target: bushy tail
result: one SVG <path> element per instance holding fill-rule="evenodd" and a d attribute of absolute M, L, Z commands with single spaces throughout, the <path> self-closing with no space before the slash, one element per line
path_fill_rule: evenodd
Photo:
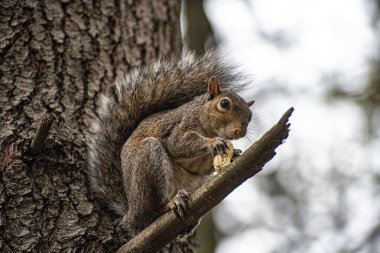
<path fill-rule="evenodd" d="M 243 76 L 231 65 L 225 63 L 219 53 L 211 52 L 198 59 L 191 53 L 179 60 L 164 61 L 158 62 L 151 66 L 135 70 L 121 79 L 117 81 L 114 94 L 110 97 L 102 97 L 103 103 L 99 112 L 99 118 L 95 120 L 93 129 L 89 138 L 89 169 L 88 173 L 93 190 L 119 215 L 124 215 L 128 209 L 126 196 L 122 182 L 122 178 L 120 153 L 123 145 L 142 119 L 155 112 L 171 108 L 175 108 L 191 100 L 195 97 L 206 92 L 208 81 L 211 76 L 216 76 L 221 86 L 236 91 L 245 85 Z"/>

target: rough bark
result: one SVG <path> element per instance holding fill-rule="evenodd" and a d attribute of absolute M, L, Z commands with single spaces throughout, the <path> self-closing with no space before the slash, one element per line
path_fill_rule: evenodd
<path fill-rule="evenodd" d="M 85 136 L 98 102 L 99 94 L 107 91 L 117 76 L 134 67 L 150 63 L 154 59 L 180 53 L 181 43 L 179 20 L 180 6 L 178 0 L 108 1 L 81 1 L 4 0 L 0 2 L 0 129 L 0 252 L 30 251 L 35 252 L 66 252 L 70 251 L 99 252 L 114 251 L 125 241 L 111 213 L 96 202 L 88 188 L 85 170 L 86 166 L 86 145 Z M 29 148 L 39 122 L 49 113 L 53 113 L 56 117 L 41 152 L 36 155 L 32 154 Z"/>

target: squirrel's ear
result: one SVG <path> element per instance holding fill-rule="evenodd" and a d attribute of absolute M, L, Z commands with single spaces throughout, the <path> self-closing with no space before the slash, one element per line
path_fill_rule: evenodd
<path fill-rule="evenodd" d="M 212 99 L 218 95 L 219 95 L 220 91 L 220 87 L 217 78 L 215 76 L 211 76 L 208 83 L 208 92 L 210 96 L 210 99 Z"/>
<path fill-rule="evenodd" d="M 251 100 L 251 101 L 246 102 L 248 106 L 249 107 L 255 103 L 255 100 Z"/>

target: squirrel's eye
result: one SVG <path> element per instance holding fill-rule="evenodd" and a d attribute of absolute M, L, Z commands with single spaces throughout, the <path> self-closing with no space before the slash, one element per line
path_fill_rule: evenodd
<path fill-rule="evenodd" d="M 225 99 L 222 99 L 220 102 L 220 106 L 225 109 L 227 109 L 228 108 L 230 103 L 229 100 Z"/>

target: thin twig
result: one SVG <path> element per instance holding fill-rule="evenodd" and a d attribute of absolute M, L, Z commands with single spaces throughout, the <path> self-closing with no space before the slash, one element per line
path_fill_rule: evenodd
<path fill-rule="evenodd" d="M 164 214 L 119 249 L 117 253 L 136 252 L 156 252 L 178 236 L 183 231 L 188 227 L 195 223 L 198 219 L 211 209 L 222 201 L 225 197 L 246 180 L 260 171 L 265 164 L 274 157 L 276 148 L 288 137 L 289 128 L 290 124 L 287 122 L 293 111 L 291 107 L 282 117 L 276 125 L 275 125 L 267 132 L 245 152 L 231 164 L 223 168 L 221 172 L 216 175 L 190 196 L 190 206 L 184 218 L 185 219 L 177 218 L 173 212 L 168 212 Z"/>
<path fill-rule="evenodd" d="M 50 113 L 43 117 L 38 127 L 35 135 L 30 146 L 30 150 L 33 154 L 37 154 L 41 152 L 44 142 L 48 135 L 49 130 L 55 117 L 53 113 Z"/>

